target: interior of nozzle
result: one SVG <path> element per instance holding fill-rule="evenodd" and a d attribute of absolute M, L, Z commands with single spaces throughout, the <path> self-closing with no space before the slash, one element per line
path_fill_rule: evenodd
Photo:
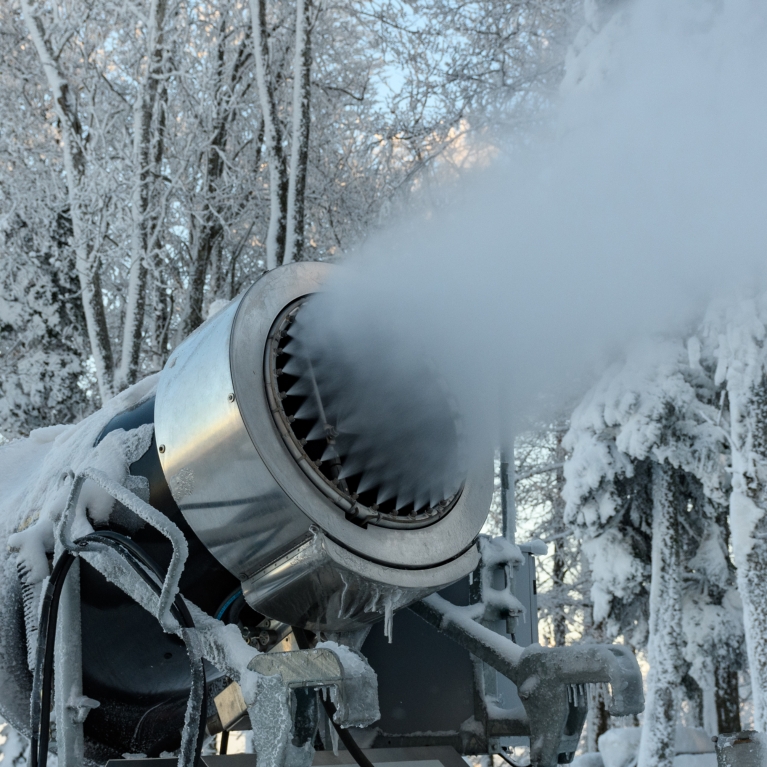
<path fill-rule="evenodd" d="M 308 343 L 300 321 L 301 310 L 308 299 L 304 296 L 284 309 L 272 327 L 267 345 L 265 365 L 266 386 L 275 419 L 292 453 L 312 480 L 345 500 L 350 510 L 346 515 L 354 521 L 390 527 L 424 527 L 448 515 L 461 493 L 465 475 L 462 458 L 461 419 L 444 383 L 426 361 L 417 361 L 405 375 L 398 371 L 396 383 L 383 380 L 378 371 L 365 371 L 364 360 L 355 360 L 342 349 L 330 347 L 318 350 Z"/>

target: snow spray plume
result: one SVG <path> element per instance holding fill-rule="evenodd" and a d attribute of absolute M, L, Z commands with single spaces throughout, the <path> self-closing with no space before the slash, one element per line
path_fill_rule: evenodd
<path fill-rule="evenodd" d="M 622 6 L 597 35 L 585 27 L 570 53 L 554 132 L 556 136 L 463 184 L 460 197 L 449 206 L 372 238 L 302 310 L 295 331 L 328 390 L 342 391 L 347 414 L 354 414 L 354 433 L 366 433 L 358 468 L 404 495 L 426 482 L 428 492 L 451 492 L 450 473 L 468 456 L 486 457 L 507 407 L 512 430 L 545 397 L 576 396 L 597 364 L 639 335 L 666 330 L 682 331 L 715 293 L 763 283 L 767 238 L 767 6 L 744 0 L 668 3 L 664 0 Z M 371 439 L 391 447 L 385 468 L 369 464 Z M 444 392 L 450 392 L 463 419 L 453 418 Z M 430 384 L 426 367 L 438 373 Z M 456 434 L 466 449 L 456 451 Z"/>

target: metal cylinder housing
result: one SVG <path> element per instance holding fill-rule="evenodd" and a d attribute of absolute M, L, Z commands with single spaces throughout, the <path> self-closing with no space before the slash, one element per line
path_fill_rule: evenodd
<path fill-rule="evenodd" d="M 299 448 L 279 407 L 280 392 L 274 381 L 275 324 L 300 300 L 319 290 L 333 266 L 317 263 L 297 263 L 269 271 L 245 293 L 205 323 L 174 351 L 160 377 L 155 408 L 156 438 L 161 464 L 173 497 L 195 533 L 214 556 L 241 581 L 247 602 L 257 611 L 278 620 L 316 630 L 339 631 L 356 629 L 459 579 L 477 566 L 476 538 L 487 514 L 492 490 L 491 469 L 470 472 L 458 494 L 415 517 L 419 524 L 366 524 L 377 515 L 333 487 Z M 475 463 L 492 467 L 490 460 Z"/>

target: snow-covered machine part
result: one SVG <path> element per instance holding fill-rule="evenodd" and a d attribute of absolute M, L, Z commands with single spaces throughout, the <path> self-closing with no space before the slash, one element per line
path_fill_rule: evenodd
<path fill-rule="evenodd" d="M 302 262 L 268 272 L 243 296 L 207 322 L 174 351 L 159 379 L 154 420 L 160 461 L 172 495 L 186 521 L 210 553 L 240 581 L 248 605 L 269 618 L 315 630 L 348 631 L 373 622 L 461 578 L 477 566 L 476 537 L 485 519 L 492 490 L 491 460 L 484 462 L 489 469 L 460 473 L 460 424 L 446 392 L 438 410 L 441 426 L 435 437 L 443 454 L 446 434 L 454 443 L 448 453 L 456 474 L 446 487 L 398 488 L 391 479 L 366 484 L 366 470 L 386 462 L 387 445 L 376 447 L 375 438 L 344 409 L 344 390 L 330 390 L 313 376 L 311 359 L 305 358 L 289 331 L 305 303 L 321 286 L 333 266 Z M 436 385 L 432 400 L 440 396 Z"/>
<path fill-rule="evenodd" d="M 395 635 L 409 650 L 406 656 L 387 644 L 379 628 L 374 626 L 361 650 L 379 677 L 381 718 L 369 732 L 374 747 L 450 745 L 463 754 L 498 753 L 505 757 L 506 747 L 529 744 L 532 767 L 548 767 L 573 761 L 587 713 L 588 686 L 601 684 L 609 694 L 609 712 L 616 716 L 640 713 L 643 707 L 642 679 L 637 660 L 626 646 L 589 644 L 547 648 L 538 645 L 535 591 L 528 579 L 535 580 L 535 564 L 531 551 L 542 551 L 537 545 L 516 546 L 503 538 L 480 538 L 481 565 L 470 577 L 409 607 L 395 617 Z"/>
<path fill-rule="evenodd" d="M 719 736 L 715 738 L 718 767 L 763 767 L 767 762 L 767 738 L 765 734 L 754 731 L 746 731 Z"/>

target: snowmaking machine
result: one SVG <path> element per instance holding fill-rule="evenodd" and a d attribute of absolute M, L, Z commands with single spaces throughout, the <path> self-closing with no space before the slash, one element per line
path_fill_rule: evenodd
<path fill-rule="evenodd" d="M 59 767 L 145 758 L 154 764 L 222 764 L 235 756 L 200 756 L 205 735 L 252 728 L 255 754 L 236 758 L 259 767 L 434 760 L 450 767 L 459 754 L 499 753 L 509 762 L 508 747 L 527 742 L 532 765 L 547 767 L 572 760 L 586 716 L 588 685 L 608 686 L 613 715 L 637 714 L 643 707 L 641 675 L 633 655 L 623 646 L 593 645 L 545 648 L 537 643 L 534 546 L 480 536 L 493 493 L 492 455 L 481 469 L 460 470 L 461 433 L 452 403 L 437 385 L 429 393 L 439 427 L 419 437 L 421 447 L 436 439 L 453 478 L 414 486 L 387 469 L 392 444 L 349 424 L 343 376 L 324 380 L 291 332 L 301 311 L 335 266 L 301 262 L 270 271 L 177 347 L 159 376 L 126 391 L 79 425 L 0 448 L 0 465 L 28 462 L 45 451 L 39 472 L 18 498 L 19 517 L 4 525 L 11 549 L 1 575 L 0 712 L 32 741 L 32 765 L 43 767 L 50 747 L 57 752 Z"/>

